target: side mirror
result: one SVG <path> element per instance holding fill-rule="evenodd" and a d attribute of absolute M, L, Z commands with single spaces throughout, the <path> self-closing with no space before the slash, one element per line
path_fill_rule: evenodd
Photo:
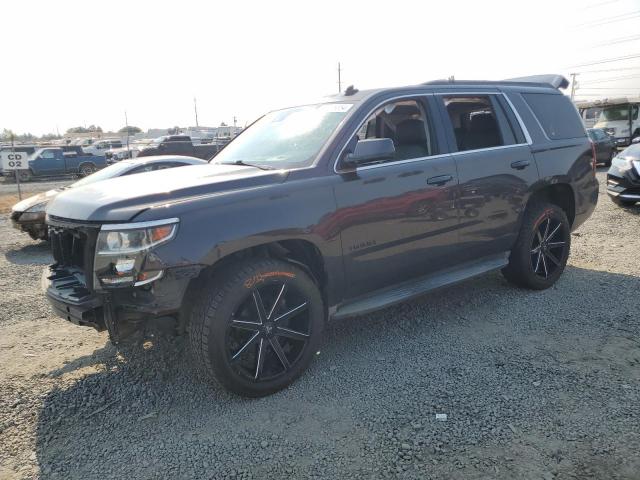
<path fill-rule="evenodd" d="M 375 138 L 360 140 L 356 143 L 353 153 L 349 153 L 344 157 L 343 162 L 346 166 L 354 168 L 358 166 L 366 163 L 394 158 L 395 154 L 395 147 L 393 141 L 388 138 Z"/>

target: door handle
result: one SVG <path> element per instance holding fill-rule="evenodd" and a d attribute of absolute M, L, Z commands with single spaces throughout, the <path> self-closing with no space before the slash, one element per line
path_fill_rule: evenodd
<path fill-rule="evenodd" d="M 519 161 L 515 161 L 511 163 L 511 168 L 521 170 L 525 168 L 530 165 L 530 161 L 528 160 L 521 160 Z"/>
<path fill-rule="evenodd" d="M 439 175 L 441 176 L 436 176 L 428 178 L 427 180 L 427 184 L 431 185 L 440 186 L 445 184 L 454 179 L 452 175 Z"/>

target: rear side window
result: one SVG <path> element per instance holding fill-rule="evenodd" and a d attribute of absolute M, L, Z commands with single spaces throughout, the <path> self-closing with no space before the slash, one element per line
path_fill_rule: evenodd
<path fill-rule="evenodd" d="M 584 137 L 585 131 L 578 113 L 576 109 L 569 99 L 565 95 L 554 94 L 522 93 L 523 97 L 539 121 L 547 136 L 551 139 L 566 139 L 580 137 Z"/>
<path fill-rule="evenodd" d="M 502 146 L 506 143 L 499 126 L 498 117 L 489 96 L 469 96 L 457 95 L 457 96 L 443 96 L 444 104 L 452 124 L 457 145 L 459 151 L 474 150 Z"/>

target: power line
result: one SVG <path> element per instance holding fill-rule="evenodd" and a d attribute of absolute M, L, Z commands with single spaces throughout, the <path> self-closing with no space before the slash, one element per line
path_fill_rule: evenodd
<path fill-rule="evenodd" d="M 606 73 L 618 71 L 638 70 L 640 69 L 640 65 L 633 67 L 625 67 L 617 68 L 605 69 L 593 70 L 589 70 L 578 72 L 579 74 L 600 73 Z"/>
<path fill-rule="evenodd" d="M 571 66 L 571 68 L 577 68 L 587 66 L 596 65 L 604 63 L 609 63 L 637 58 L 640 58 L 640 54 L 633 54 L 629 55 L 607 59 L 587 63 L 579 64 Z"/>
<path fill-rule="evenodd" d="M 619 77 L 610 77 L 602 79 L 590 80 L 588 83 L 590 84 L 605 83 L 605 82 L 618 81 L 637 78 L 640 77 L 640 74 L 632 74 L 634 75 L 630 75 Z"/>
<path fill-rule="evenodd" d="M 605 1 L 597 3 L 590 5 L 585 6 L 584 9 L 588 9 L 595 8 L 606 5 L 614 3 L 616 3 L 620 0 L 609 0 Z"/>
<path fill-rule="evenodd" d="M 640 35 L 636 35 L 634 36 L 622 37 L 614 39 L 613 39 L 609 41 L 598 43 L 591 45 L 594 47 L 606 46 L 633 41 L 638 40 L 640 39 Z"/>
<path fill-rule="evenodd" d="M 635 11 L 606 18 L 580 24 L 577 25 L 578 28 L 590 27 L 599 26 L 635 18 L 640 16 L 640 10 Z"/>

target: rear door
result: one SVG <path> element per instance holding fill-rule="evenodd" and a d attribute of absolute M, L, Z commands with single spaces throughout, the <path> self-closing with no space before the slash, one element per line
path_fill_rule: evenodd
<path fill-rule="evenodd" d="M 459 179 L 457 206 L 460 213 L 460 241 L 462 246 L 461 255 L 467 260 L 508 251 L 512 248 L 518 233 L 520 215 L 524 208 L 528 190 L 539 178 L 537 168 L 531 152 L 526 132 L 503 95 L 498 93 L 488 93 L 466 94 L 440 94 L 436 96 L 451 145 Z"/>
<path fill-rule="evenodd" d="M 344 265 L 347 279 L 346 297 L 351 298 L 446 267 L 452 262 L 452 252 L 456 250 L 458 218 L 454 202 L 457 180 L 455 164 L 450 154 L 441 154 L 444 140 L 441 129 L 438 133 L 433 119 L 438 117 L 433 98 L 425 96 L 389 101 L 380 105 L 365 119 L 348 144 L 347 150 L 359 140 L 373 138 L 392 138 L 396 149 L 395 159 L 357 167 L 355 172 L 343 169 L 339 161 L 335 168 L 341 180 L 334 189 L 338 208 L 335 217 L 341 232 Z"/>

